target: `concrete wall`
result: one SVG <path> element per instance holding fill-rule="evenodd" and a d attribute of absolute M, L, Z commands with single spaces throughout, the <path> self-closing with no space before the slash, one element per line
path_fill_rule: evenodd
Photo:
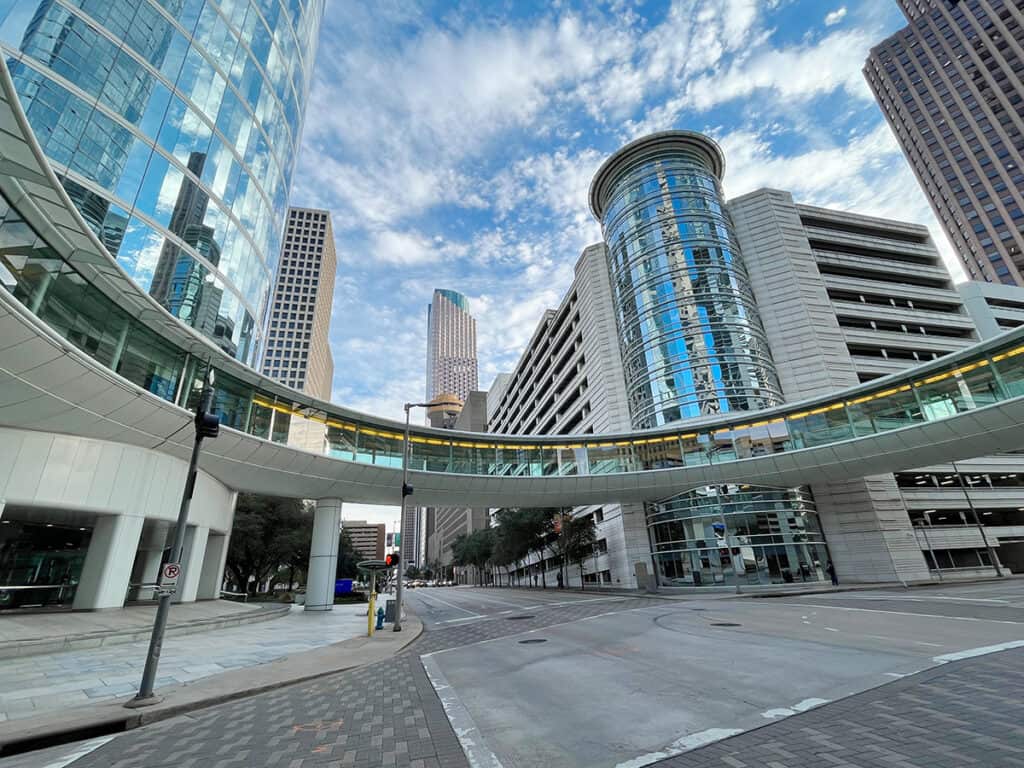
<path fill-rule="evenodd" d="M 152 578 L 153 542 L 142 539 L 146 521 L 176 522 L 187 473 L 187 463 L 171 456 L 135 446 L 44 432 L 0 428 L 0 498 L 9 517 L 14 510 L 36 523 L 61 523 L 73 518 L 93 529 L 73 607 L 88 610 L 121 607 L 124 602 L 133 571 Z M 228 537 L 231 529 L 236 493 L 200 470 L 190 511 L 182 571 L 176 599 L 185 602 L 218 597 Z M 137 553 L 147 562 L 136 564 Z"/>
<path fill-rule="evenodd" d="M 732 200 L 729 208 L 787 401 L 796 401 L 858 384 L 857 368 L 852 360 L 798 210 L 790 193 L 766 188 Z M 929 578 L 928 569 L 916 541 L 893 475 L 882 475 L 839 483 L 815 484 L 810 487 L 840 580 L 862 582 Z"/>

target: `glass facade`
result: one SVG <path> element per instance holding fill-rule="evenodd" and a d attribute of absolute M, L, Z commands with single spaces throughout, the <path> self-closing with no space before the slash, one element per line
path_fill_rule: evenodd
<path fill-rule="evenodd" d="M 86 221 L 129 275 L 177 318 L 211 338 L 224 352 L 252 365 L 259 359 L 263 318 L 277 260 L 324 0 L 0 0 L 0 43 L 28 121 L 62 184 Z"/>
<path fill-rule="evenodd" d="M 781 391 L 754 299 L 723 202 L 719 181 L 704 155 L 686 145 L 694 141 L 691 136 L 685 143 L 623 163 L 609 184 L 601 222 L 609 253 L 609 264 L 632 422 L 635 428 L 652 428 L 685 418 L 770 407 L 781 402 Z"/>
<path fill-rule="evenodd" d="M 827 580 L 828 555 L 812 501 L 802 490 L 759 488 L 732 485 L 704 487 L 679 496 L 657 507 L 648 517 L 654 544 L 654 557 L 663 583 L 672 586 L 749 585 Z"/>
<path fill-rule="evenodd" d="M 784 398 L 719 183 L 725 162 L 717 145 L 703 135 L 675 130 L 639 139 L 613 155 L 599 170 L 592 188 L 592 207 L 601 222 L 608 253 L 613 299 L 632 427 L 642 429 L 714 414 L 760 410 L 780 404 Z M 781 531 L 794 519 L 817 530 L 816 515 L 802 492 L 717 486 L 698 488 L 661 504 L 647 505 L 648 527 L 658 576 L 666 586 L 703 586 L 724 582 L 731 563 L 732 582 L 766 582 L 791 580 L 795 566 L 805 580 L 822 580 L 823 567 L 811 568 L 806 558 L 792 561 L 782 537 L 769 544 L 749 544 L 763 534 L 749 531 Z"/>

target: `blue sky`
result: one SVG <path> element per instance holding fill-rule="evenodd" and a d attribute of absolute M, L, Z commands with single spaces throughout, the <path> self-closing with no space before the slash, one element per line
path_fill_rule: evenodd
<path fill-rule="evenodd" d="M 511 369 L 545 308 L 558 306 L 582 247 L 601 238 L 585 204 L 587 187 L 601 160 L 631 138 L 656 130 L 686 128 L 707 132 L 721 143 L 728 159 L 724 184 L 729 197 L 767 185 L 790 190 L 800 201 L 927 223 L 944 253 L 950 251 L 860 72 L 869 48 L 905 23 L 894 0 L 676 0 L 672 2 L 415 2 L 411 0 L 332 3 L 322 33 L 293 202 L 331 209 L 339 258 L 331 339 L 335 363 L 333 401 L 399 419 L 402 401 L 423 396 L 425 359 L 425 308 L 435 287 L 448 287 L 469 295 L 477 319 L 481 383 L 486 389 L 497 372 Z"/>

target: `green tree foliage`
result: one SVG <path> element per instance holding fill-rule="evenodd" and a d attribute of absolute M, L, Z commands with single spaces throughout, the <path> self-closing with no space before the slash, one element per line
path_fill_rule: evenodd
<path fill-rule="evenodd" d="M 495 539 L 494 529 L 483 529 L 467 534 L 460 534 L 453 542 L 452 547 L 453 563 L 462 566 L 475 566 L 478 570 L 478 583 L 482 585 L 484 581 L 484 572 L 494 553 Z"/>
<path fill-rule="evenodd" d="M 306 570 L 312 529 L 312 514 L 300 500 L 240 493 L 236 506 L 232 531 L 226 563 L 226 568 L 232 580 L 240 591 L 255 590 L 256 585 L 277 572 L 280 567 L 288 567 L 290 572 Z"/>
<path fill-rule="evenodd" d="M 565 558 L 570 562 L 578 564 L 582 588 L 583 584 L 583 565 L 585 560 L 593 555 L 597 532 L 593 515 L 588 515 L 578 518 L 566 517 L 562 522 L 561 547 Z"/>
<path fill-rule="evenodd" d="M 350 533 L 343 527 L 339 537 L 339 543 L 338 556 L 336 570 L 336 578 L 356 578 L 359 576 L 357 565 L 363 558 L 360 553 L 356 550 L 353 544 Z"/>

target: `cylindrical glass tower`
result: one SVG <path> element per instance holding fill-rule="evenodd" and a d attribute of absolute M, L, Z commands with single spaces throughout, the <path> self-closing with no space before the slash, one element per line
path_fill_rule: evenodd
<path fill-rule="evenodd" d="M 632 427 L 648 429 L 684 419 L 733 411 L 755 411 L 782 403 L 781 387 L 721 191 L 724 157 L 716 143 L 700 133 L 670 130 L 640 138 L 617 151 L 599 169 L 590 188 L 590 208 L 601 224 L 605 240 Z M 648 509 L 648 524 L 659 578 L 668 585 L 699 585 L 729 582 L 765 583 L 824 578 L 823 544 L 809 495 L 801 490 L 721 486 L 698 488 Z"/>
<path fill-rule="evenodd" d="M 221 349 L 251 364 L 258 360 L 262 322 L 276 267 L 324 0 L 0 0 L 0 42 L 28 120 L 59 178 L 83 216 L 125 270 L 175 316 L 209 336 Z"/>
<path fill-rule="evenodd" d="M 686 418 L 737 410 L 756 410 L 781 403 L 781 391 L 754 298 L 726 211 L 720 185 L 725 160 L 716 143 L 698 133 L 675 131 L 651 135 L 627 145 L 604 163 L 591 186 L 591 208 L 601 224 L 610 255 L 609 264 L 627 389 L 634 428 L 649 428 Z"/>

